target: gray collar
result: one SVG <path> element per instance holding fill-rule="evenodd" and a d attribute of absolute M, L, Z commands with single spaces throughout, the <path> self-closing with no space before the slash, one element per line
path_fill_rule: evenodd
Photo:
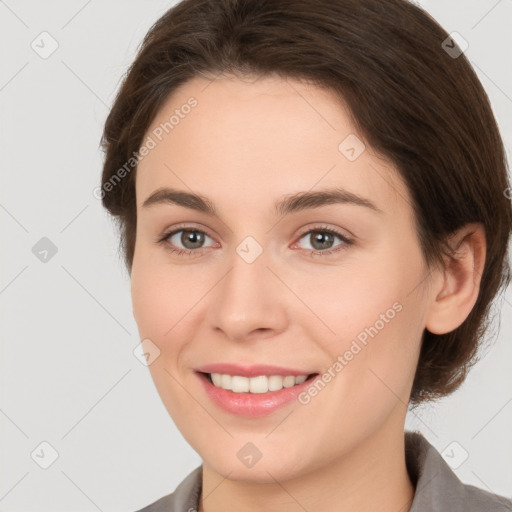
<path fill-rule="evenodd" d="M 405 431 L 405 444 L 406 464 L 409 475 L 416 489 L 409 512 L 424 512 L 428 511 L 445 512 L 499 512 L 512 511 L 512 501 L 505 498 L 471 485 L 462 483 L 438 451 L 418 432 L 409 432 Z"/>

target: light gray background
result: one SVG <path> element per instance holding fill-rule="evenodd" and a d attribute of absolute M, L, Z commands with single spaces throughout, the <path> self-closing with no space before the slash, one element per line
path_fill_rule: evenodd
<path fill-rule="evenodd" d="M 1 392 L 0 426 L 1 430 L 0 511 L 133 511 L 169 493 L 201 460 L 180 435 L 160 400 L 147 368 L 132 354 L 140 339 L 131 309 L 129 280 L 117 252 L 117 232 L 92 191 L 99 183 L 103 155 L 98 148 L 103 124 L 121 79 L 146 31 L 173 3 L 167 0 L 66 0 L 39 1 L 0 0 L 1 73 L 0 77 L 2 182 L 0 188 L 0 217 L 3 234 L 0 294 L 2 311 Z M 439 403 L 409 415 L 406 428 L 419 430 L 452 461 L 461 480 L 512 498 L 512 320 L 512 298 L 509 290 L 500 310 L 501 326 L 497 340 L 457 393 Z M 422 4 L 448 32 L 457 31 L 470 43 L 466 53 L 488 92 L 512 161 L 512 95 L 511 42 L 512 1 L 425 0 Z M 60 46 L 45 60 L 30 46 L 43 30 L 49 32 Z M 59 251 L 44 264 L 31 250 L 43 237 L 49 238 Z M 47 470 L 38 466 L 52 455 L 44 440 L 58 452 L 58 458 Z"/>

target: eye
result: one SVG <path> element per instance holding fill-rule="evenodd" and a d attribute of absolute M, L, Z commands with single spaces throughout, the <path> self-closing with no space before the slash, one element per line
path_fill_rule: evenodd
<path fill-rule="evenodd" d="M 188 226 L 189 227 L 174 230 L 166 234 L 156 242 L 165 245 L 168 250 L 179 255 L 187 254 L 189 257 L 194 253 L 201 254 L 206 237 L 207 238 L 211 239 L 204 231 Z M 180 248 L 180 243 L 184 247 Z"/>
<path fill-rule="evenodd" d="M 310 251 L 310 255 L 318 255 L 323 256 L 335 253 L 346 248 L 354 242 L 335 229 L 323 226 L 319 226 L 307 231 L 301 235 L 300 240 L 304 238 L 310 241 L 313 248 Z M 335 237 L 342 241 L 341 243 L 333 247 Z"/>

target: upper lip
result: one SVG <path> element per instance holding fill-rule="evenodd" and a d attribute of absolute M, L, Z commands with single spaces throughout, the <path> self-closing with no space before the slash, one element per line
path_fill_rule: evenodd
<path fill-rule="evenodd" d="M 305 370 L 281 367 L 282 366 L 264 365 L 258 365 L 242 366 L 237 364 L 225 363 L 217 363 L 204 365 L 195 369 L 196 371 L 204 373 L 215 373 L 249 377 L 254 377 L 264 375 L 269 376 L 273 375 L 288 376 L 292 376 L 309 375 L 316 372 Z"/>

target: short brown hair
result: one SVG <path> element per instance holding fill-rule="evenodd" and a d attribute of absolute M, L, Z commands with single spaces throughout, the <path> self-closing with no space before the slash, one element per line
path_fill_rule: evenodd
<path fill-rule="evenodd" d="M 102 178 L 102 203 L 118 223 L 125 264 L 131 274 L 136 236 L 136 210 L 135 191 L 136 153 L 150 124 L 165 101 L 176 88 L 196 76 L 210 77 L 222 73 L 259 76 L 276 75 L 302 80 L 330 89 L 345 102 L 359 132 L 369 146 L 396 166 L 412 197 L 418 236 L 427 264 L 441 263 L 444 255 L 450 255 L 445 242 L 449 235 L 467 223 L 482 222 L 486 232 L 487 254 L 477 302 L 465 321 L 449 334 L 437 335 L 424 331 L 420 356 L 410 398 L 412 405 L 442 397 L 458 388 L 477 359 L 477 351 L 490 324 L 492 303 L 500 288 L 507 287 L 511 279 L 507 253 L 512 220 L 505 150 L 487 95 L 465 56 L 435 20 L 420 8 L 403 0 L 184 0 L 167 11 L 152 27 L 144 38 L 135 60 L 127 72 L 105 124 L 102 141 L 105 157 Z"/>

